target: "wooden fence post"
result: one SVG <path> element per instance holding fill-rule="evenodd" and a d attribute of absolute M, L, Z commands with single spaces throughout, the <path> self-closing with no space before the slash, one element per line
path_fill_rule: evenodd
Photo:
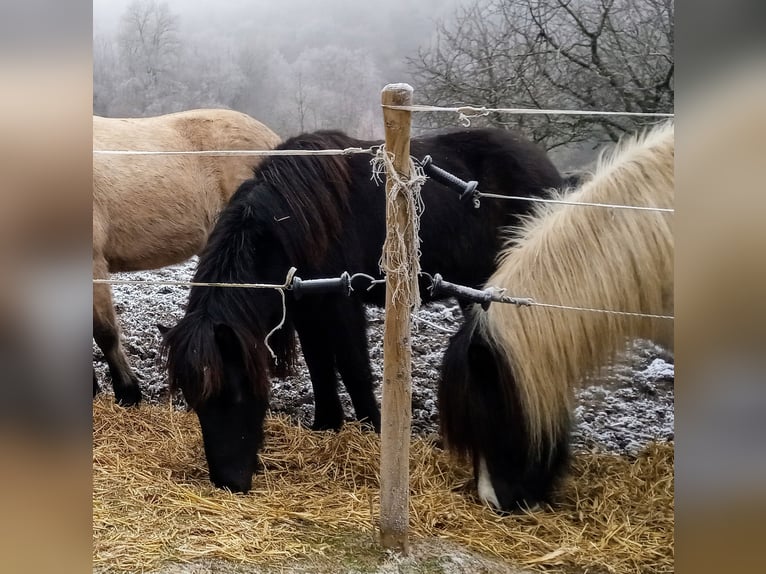
<path fill-rule="evenodd" d="M 384 362 L 381 437 L 381 506 L 380 521 L 381 543 L 383 547 L 407 554 L 409 549 L 408 531 L 409 515 L 409 452 L 411 421 L 411 350 L 410 317 L 413 293 L 409 290 L 410 278 L 389 270 L 386 276 L 386 312 L 384 330 Z M 412 105 L 413 88 L 407 84 L 389 84 L 382 90 L 381 97 L 385 127 L 385 150 L 394 155 L 393 166 L 403 180 L 409 179 L 411 112 L 387 109 L 386 105 Z M 387 230 L 386 245 L 393 234 L 403 234 L 408 222 L 407 196 L 399 192 L 393 200 L 388 199 L 386 216 Z M 417 257 L 417 245 L 406 244 L 407 258 Z M 386 184 L 386 193 L 388 198 L 394 183 L 389 173 Z M 393 297 L 393 293 L 402 293 L 407 296 Z"/>

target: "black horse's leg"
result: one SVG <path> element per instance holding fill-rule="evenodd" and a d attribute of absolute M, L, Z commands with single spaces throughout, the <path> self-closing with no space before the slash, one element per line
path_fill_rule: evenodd
<path fill-rule="evenodd" d="M 335 354 L 337 367 L 354 407 L 357 420 L 365 421 L 372 425 L 376 432 L 380 432 L 380 412 L 373 391 L 373 378 L 370 363 L 367 340 L 367 324 L 363 305 L 358 301 L 347 299 L 338 306 L 343 309 L 334 328 L 335 338 Z"/>
<path fill-rule="evenodd" d="M 95 370 L 94 368 L 93 371 L 93 397 L 94 397 L 100 392 L 100 388 L 98 384 L 96 375 Z"/>
<path fill-rule="evenodd" d="M 119 334 L 119 327 L 113 307 L 110 286 L 105 284 L 94 284 L 93 299 L 93 336 L 97 344 L 101 349 L 108 364 L 111 376 L 116 401 L 123 406 L 130 406 L 138 404 L 141 400 L 141 393 L 138 379 L 130 367 L 127 357 L 120 343 Z M 101 273 L 94 261 L 94 277 L 104 277 L 107 273 Z M 98 386 L 94 384 L 94 392 Z"/>
<path fill-rule="evenodd" d="M 300 341 L 302 350 L 310 375 L 314 394 L 315 412 L 312 430 L 340 430 L 344 421 L 344 413 L 338 394 L 333 351 L 334 346 L 333 339 L 336 335 L 333 331 L 330 322 L 333 316 L 334 306 L 321 298 L 312 302 L 302 301 L 296 303 L 293 318 Z"/>

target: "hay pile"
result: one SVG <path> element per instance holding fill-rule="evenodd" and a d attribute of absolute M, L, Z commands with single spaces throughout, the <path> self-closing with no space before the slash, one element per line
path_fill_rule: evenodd
<path fill-rule="evenodd" d="M 166 563 L 216 557 L 241 562 L 273 565 L 276 561 L 336 552 L 331 541 L 342 534 L 368 540 L 375 538 L 374 517 L 378 512 L 378 436 L 348 424 L 341 433 L 315 433 L 278 418 L 268 418 L 263 462 L 265 470 L 254 477 L 253 491 L 245 497 L 212 488 L 208 479 L 200 432 L 195 415 L 152 406 L 128 410 L 114 406 L 110 396 L 93 401 L 93 495 L 94 569 L 104 571 L 147 571 Z M 425 439 L 414 439 L 411 448 L 411 537 L 442 537 L 514 564 L 548 572 L 673 572 L 673 445 L 653 445 L 633 461 L 611 455 L 580 455 L 575 460 L 573 478 L 563 487 L 556 509 L 503 518 L 476 503 L 468 486 L 471 470 L 460 467 Z"/>

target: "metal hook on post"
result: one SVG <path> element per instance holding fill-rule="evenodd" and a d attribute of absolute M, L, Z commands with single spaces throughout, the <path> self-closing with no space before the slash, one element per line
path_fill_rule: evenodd
<path fill-rule="evenodd" d="M 467 182 L 435 165 L 431 156 L 427 155 L 421 160 L 420 164 L 423 170 L 428 176 L 444 185 L 453 189 L 460 194 L 460 200 L 473 199 L 474 209 L 479 207 L 478 199 L 479 195 L 477 188 L 479 182 L 472 180 Z"/>

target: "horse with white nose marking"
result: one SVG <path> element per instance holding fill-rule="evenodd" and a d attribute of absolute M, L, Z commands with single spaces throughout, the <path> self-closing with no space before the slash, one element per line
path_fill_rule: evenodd
<path fill-rule="evenodd" d="M 666 319 L 493 303 L 486 312 L 476 305 L 469 308 L 463 326 L 451 340 L 444 357 L 438 395 L 441 432 L 450 451 L 473 462 L 479 498 L 499 510 L 508 511 L 548 501 L 555 484 L 567 469 L 573 388 L 602 367 L 633 338 L 651 339 L 672 350 L 673 323 Z M 674 291 L 672 213 L 557 204 L 543 206 L 514 233 L 486 285 L 504 288 L 510 296 L 531 297 L 540 302 L 657 315 L 672 315 Z M 602 156 L 594 175 L 585 178 L 580 187 L 566 197 L 568 201 L 672 208 L 674 196 L 674 127 L 665 123 L 643 135 L 622 141 L 613 153 Z"/>

